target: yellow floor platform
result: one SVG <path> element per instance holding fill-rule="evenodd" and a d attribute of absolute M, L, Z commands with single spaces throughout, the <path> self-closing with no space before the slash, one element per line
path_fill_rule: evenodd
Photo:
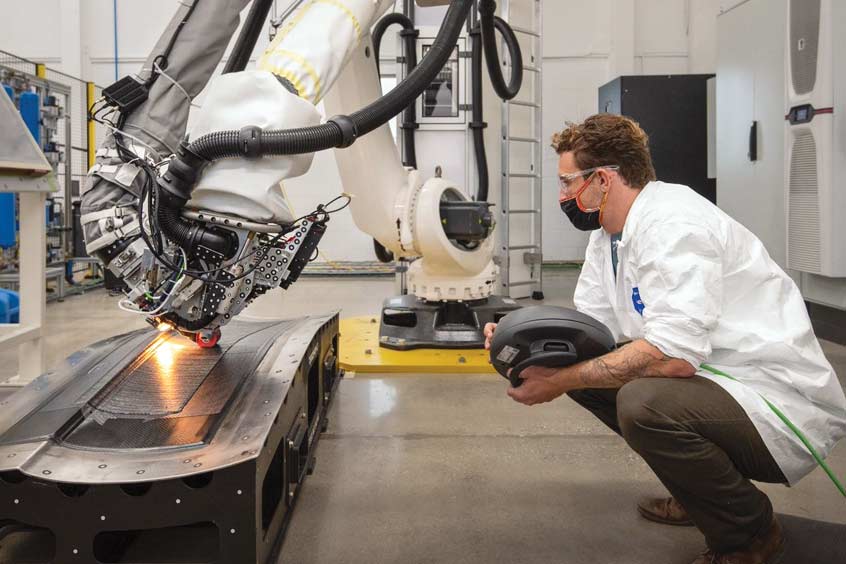
<path fill-rule="evenodd" d="M 480 349 L 419 349 L 407 351 L 398 351 L 379 347 L 379 317 L 364 316 L 344 319 L 340 320 L 340 366 L 348 371 L 359 373 L 490 373 L 494 372 L 487 351 Z"/>

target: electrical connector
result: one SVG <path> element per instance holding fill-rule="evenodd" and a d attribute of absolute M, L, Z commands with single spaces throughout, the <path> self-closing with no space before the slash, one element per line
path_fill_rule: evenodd
<path fill-rule="evenodd" d="M 115 107 L 123 114 L 125 115 L 132 111 L 143 103 L 147 99 L 149 92 L 147 85 L 141 80 L 134 76 L 126 76 L 103 90 L 103 95 L 108 105 Z"/>

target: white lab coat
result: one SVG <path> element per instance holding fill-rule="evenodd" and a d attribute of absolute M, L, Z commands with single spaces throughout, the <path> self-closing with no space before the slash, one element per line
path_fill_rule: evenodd
<path fill-rule="evenodd" d="M 803 299 L 795 283 L 770 257 L 761 242 L 750 231 L 686 186 L 650 181 L 636 199 L 627 217 L 618 250 L 618 271 L 614 279 L 610 236 L 603 228 L 592 233 L 575 293 L 576 308 L 606 324 L 618 340 L 644 338 L 668 356 L 685 360 L 697 368 L 704 362 L 738 379 L 739 383 L 698 369 L 697 374 L 715 381 L 732 395 L 749 416 L 791 485 L 797 482 L 817 465 L 800 441 L 761 399 L 760 393 L 785 413 L 802 431 L 824 457 L 846 433 L 846 397 L 813 332 Z"/>

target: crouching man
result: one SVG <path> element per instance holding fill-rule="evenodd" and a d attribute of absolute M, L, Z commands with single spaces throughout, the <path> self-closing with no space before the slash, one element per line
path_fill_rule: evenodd
<path fill-rule="evenodd" d="M 707 549 L 693 564 L 762 564 L 773 562 L 783 550 L 784 538 L 769 499 L 751 481 L 794 484 L 813 469 L 816 463 L 798 437 L 782 422 L 764 398 L 786 415 L 824 458 L 846 433 L 846 397 L 815 336 L 800 292 L 752 233 L 686 186 L 657 182 L 644 131 L 629 118 L 600 113 L 553 136 L 553 145 L 559 156 L 560 204 L 576 227 L 592 231 L 575 294 L 576 309 L 604 323 L 625 346 L 604 356 L 563 369 L 531 367 L 522 372 L 523 385 L 508 392 L 513 399 L 528 406 L 551 401 L 565 393 L 596 416 L 629 444 L 649 465 L 673 497 L 641 501 L 637 508 L 646 519 L 673 525 L 696 525 L 706 538 Z M 489 340 L 496 328 L 490 323 L 485 329 Z"/>

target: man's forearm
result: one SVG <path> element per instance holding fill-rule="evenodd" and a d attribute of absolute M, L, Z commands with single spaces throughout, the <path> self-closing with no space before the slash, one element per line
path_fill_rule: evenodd
<path fill-rule="evenodd" d="M 696 370 L 686 361 L 666 356 L 658 349 L 643 339 L 639 339 L 601 357 L 584 362 L 563 371 L 562 375 L 566 380 L 563 384 L 569 389 L 600 388 L 619 388 L 631 381 L 640 378 L 669 377 L 691 377 Z"/>

